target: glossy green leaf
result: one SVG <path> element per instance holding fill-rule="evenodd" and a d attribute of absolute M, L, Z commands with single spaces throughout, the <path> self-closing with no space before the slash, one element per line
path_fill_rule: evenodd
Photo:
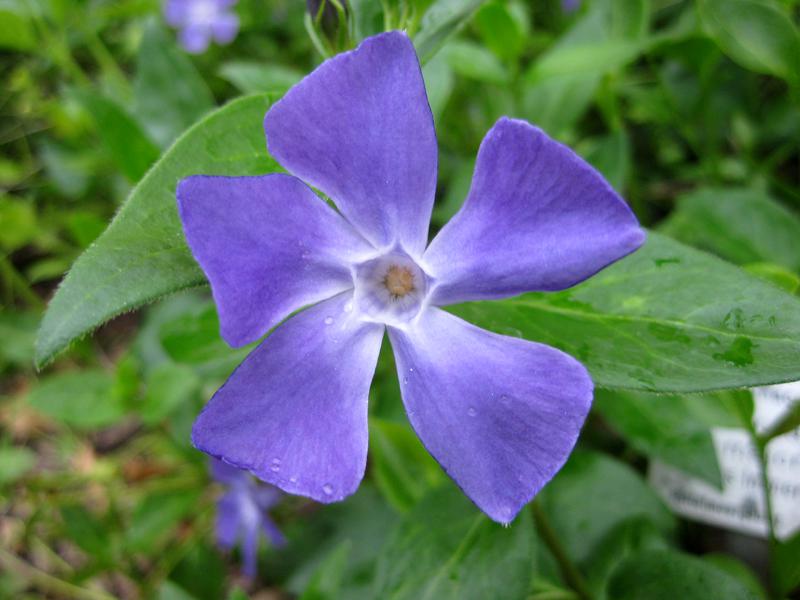
<path fill-rule="evenodd" d="M 769 384 L 800 379 L 800 300 L 716 258 L 652 232 L 643 248 L 574 288 L 556 293 L 534 293 L 503 301 L 469 303 L 452 310 L 469 321 L 494 331 L 545 343 L 564 350 L 586 364 L 597 386 L 667 392 L 698 391 Z"/>
<path fill-rule="evenodd" d="M 197 120 L 212 109 L 214 100 L 209 89 L 185 52 L 177 48 L 171 38 L 155 19 L 148 23 L 141 41 L 137 57 L 134 84 L 135 99 L 134 112 L 150 135 L 161 147 L 165 147 Z"/>
<path fill-rule="evenodd" d="M 0 48 L 21 51 L 31 50 L 35 48 L 36 40 L 31 22 L 17 4 L 16 2 L 2 2 L 0 5 Z"/>
<path fill-rule="evenodd" d="M 493 598 L 508 600 L 525 600 L 533 573 L 531 569 L 534 559 L 534 538 L 531 520 L 524 511 L 509 528 L 505 528 L 488 520 L 455 486 L 448 484 L 438 489 L 424 499 L 396 529 L 379 557 L 375 578 L 374 598 L 392 598 L 396 600 L 465 600 Z"/>
<path fill-rule="evenodd" d="M 36 361 L 40 367 L 75 339 L 84 335 L 111 318 L 173 292 L 204 283 L 204 277 L 188 251 L 179 221 L 174 194 L 177 183 L 183 177 L 194 174 L 251 175 L 277 171 L 278 167 L 266 152 L 262 124 L 269 101 L 268 95 L 257 95 L 233 101 L 202 120 L 178 139 L 133 191 L 106 231 L 76 262 L 54 296 L 45 315 L 37 342 Z"/>
<path fill-rule="evenodd" d="M 371 466 L 376 485 L 389 502 L 399 511 L 406 511 L 416 504 L 429 489 L 442 480 L 443 472 L 408 425 L 371 417 L 369 438 Z"/>
<path fill-rule="evenodd" d="M 786 208 L 761 190 L 742 188 L 701 188 L 680 198 L 676 209 L 662 225 L 660 230 L 678 240 L 716 254 L 736 264 L 770 262 L 800 272 L 800 216 Z"/>
<path fill-rule="evenodd" d="M 441 119 L 444 109 L 452 93 L 454 84 L 454 77 L 452 68 L 442 55 L 437 55 L 423 66 L 423 73 L 428 99 L 434 118 L 435 123 L 439 123 Z"/>
<path fill-rule="evenodd" d="M 800 586 L 800 554 L 800 532 L 796 532 L 793 536 L 786 540 L 782 540 L 775 545 L 774 552 L 774 580 L 780 594 L 785 594 Z"/>
<path fill-rule="evenodd" d="M 658 459 L 683 470 L 721 489 L 722 481 L 716 454 L 710 431 L 713 426 L 737 427 L 741 425 L 737 415 L 733 414 L 721 393 L 689 396 L 663 395 L 619 391 L 597 390 L 594 407 L 625 440 L 635 449 L 651 459 Z"/>
<path fill-rule="evenodd" d="M 191 400 L 192 396 L 198 391 L 200 383 L 194 371 L 189 366 L 170 363 L 165 363 L 155 368 L 149 375 L 146 382 L 146 393 L 142 404 L 138 410 L 139 417 L 146 423 L 151 424 L 156 423 L 164 418 L 183 404 Z"/>
<path fill-rule="evenodd" d="M 55 374 L 42 380 L 28 395 L 28 403 L 39 411 L 65 424 L 84 429 L 95 428 L 112 424 L 122 418 L 126 412 L 122 400 L 114 391 L 114 379 L 109 373 L 99 370 L 85 370 Z"/>
<path fill-rule="evenodd" d="M 723 598 L 727 600 L 755 600 L 759 599 L 750 589 L 725 571 L 701 559 L 682 553 L 667 550 L 646 552 L 628 558 L 615 570 L 608 588 L 608 596 L 617 600 L 674 600 L 678 598 L 682 600 L 707 600 L 711 598 Z"/>
<path fill-rule="evenodd" d="M 602 454 L 583 451 L 575 451 L 564 467 L 539 495 L 539 502 L 569 556 L 578 563 L 585 563 L 601 548 L 610 532 L 627 520 L 636 518 L 649 521 L 664 536 L 671 535 L 677 523 L 663 503 L 637 472 L 625 464 Z"/>
<path fill-rule="evenodd" d="M 471 42 L 461 41 L 452 41 L 442 49 L 442 53 L 448 63 L 457 74 L 478 81 L 499 85 L 508 84 L 511 75 L 497 57 L 479 45 Z"/>
<path fill-rule="evenodd" d="M 591 141 L 586 150 L 582 153 L 588 162 L 601 172 L 608 181 L 618 192 L 623 193 L 626 188 L 631 168 L 631 153 L 630 142 L 624 130 L 619 130 Z"/>
<path fill-rule="evenodd" d="M 796 27 L 788 15 L 773 3 L 767 0 L 700 0 L 697 5 L 702 23 L 706 30 L 727 55 L 746 68 L 762 73 L 766 73 L 797 81 L 800 74 L 800 38 Z"/>
<path fill-rule="evenodd" d="M 649 518 L 640 516 L 624 520 L 608 532 L 597 545 L 594 551 L 586 562 L 585 567 L 587 584 L 593 593 L 595 600 L 616 600 L 606 594 L 606 586 L 610 575 L 620 563 L 628 557 L 647 551 L 670 549 L 670 541 L 658 527 Z"/>
<path fill-rule="evenodd" d="M 336 600 L 341 597 L 340 591 L 352 544 L 349 540 L 345 540 L 336 547 L 322 562 L 312 576 L 307 586 L 299 600 Z"/>
<path fill-rule="evenodd" d="M 469 21 L 475 12 L 485 0 L 435 0 L 422 17 L 419 30 L 413 39 L 420 61 L 424 64 L 437 52 L 450 36 L 454 34 Z"/>
<path fill-rule="evenodd" d="M 114 101 L 97 93 L 86 90 L 76 91 L 76 96 L 94 121 L 95 127 L 103 145 L 118 167 L 131 182 L 138 182 L 159 155 L 159 150 L 130 115 Z"/>
<path fill-rule="evenodd" d="M 262 62 L 248 61 L 232 61 L 222 65 L 219 71 L 220 76 L 231 83 L 244 93 L 271 92 L 284 92 L 303 78 L 303 73 L 296 69 L 278 64 L 266 64 Z"/>
<path fill-rule="evenodd" d="M 136 508 L 129 526 L 125 531 L 125 546 L 131 552 L 152 551 L 152 547 L 173 537 L 175 529 L 181 520 L 197 512 L 199 496 L 199 491 L 166 492 L 146 496 Z"/>
<path fill-rule="evenodd" d="M 517 57 L 523 50 L 528 29 L 527 11 L 523 5 L 516 5 L 494 0 L 481 7 L 475 16 L 475 25 L 485 45 L 501 59 L 511 60 Z"/>
<path fill-rule="evenodd" d="M 773 263 L 759 262 L 741 265 L 746 272 L 767 281 L 791 294 L 796 294 L 800 289 L 800 276 L 793 272 Z"/>

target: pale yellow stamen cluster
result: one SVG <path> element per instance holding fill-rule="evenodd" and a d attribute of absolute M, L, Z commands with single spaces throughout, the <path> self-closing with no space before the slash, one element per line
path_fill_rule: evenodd
<path fill-rule="evenodd" d="M 392 296 L 396 298 L 401 298 L 414 291 L 415 287 L 414 274 L 408 268 L 403 266 L 393 265 L 387 271 L 383 281 L 384 285 Z"/>

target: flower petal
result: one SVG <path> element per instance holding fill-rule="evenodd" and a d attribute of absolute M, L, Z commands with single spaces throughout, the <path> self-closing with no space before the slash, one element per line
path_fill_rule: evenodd
<path fill-rule="evenodd" d="M 368 38 L 355 50 L 341 54 L 325 62 L 293 88 L 269 110 L 264 121 L 270 153 L 288 170 L 332 198 L 346 218 L 376 247 L 387 247 L 399 242 L 409 254 L 418 259 L 425 247 L 437 176 L 437 147 L 433 121 L 419 64 L 412 43 L 405 33 L 394 31 Z"/>
<path fill-rule="evenodd" d="M 180 215 L 189 246 L 210 282 L 219 314 L 222 337 L 232 346 L 241 346 L 256 340 L 292 312 L 304 306 L 330 297 L 353 286 L 348 264 L 370 248 L 348 224 L 297 178 L 281 174 L 253 177 L 192 176 L 181 181 L 177 193 Z"/>
<path fill-rule="evenodd" d="M 262 517 L 261 523 L 262 529 L 267 538 L 272 545 L 277 548 L 281 548 L 286 546 L 287 540 L 270 516 L 265 513 Z"/>
<path fill-rule="evenodd" d="M 198 24 L 190 23 L 186 23 L 179 32 L 178 36 L 181 44 L 186 51 L 192 54 L 201 54 L 207 50 L 211 40 L 212 32 L 210 26 L 202 23 Z"/>
<path fill-rule="evenodd" d="M 486 136 L 479 151 L 471 188 L 463 207 L 433 240 L 424 257 L 425 268 L 439 284 L 433 292 L 432 303 L 442 305 L 465 301 L 506 297 L 529 291 L 560 290 L 574 285 L 638 248 L 644 241 L 644 233 L 630 209 L 598 172 L 565 146 L 551 139 L 541 130 L 523 121 L 501 118 Z"/>
<path fill-rule="evenodd" d="M 396 358 L 403 399 L 411 424 L 428 450 L 476 505 L 495 521 L 506 523 L 542 488 L 563 465 L 574 446 L 591 404 L 593 385 L 584 367 L 573 358 L 552 347 L 487 332 L 439 309 L 430 308 L 422 314 L 416 327 L 403 331 L 389 327 L 389 334 Z"/>
<path fill-rule="evenodd" d="M 216 538 L 220 546 L 226 549 L 231 549 L 234 545 L 240 533 L 241 517 L 239 510 L 238 499 L 235 492 L 227 492 L 217 501 L 216 524 Z"/>
<path fill-rule="evenodd" d="M 192 438 L 196 448 L 248 470 L 261 479 L 291 493 L 310 497 L 321 502 L 337 501 L 354 492 L 363 476 L 367 450 L 367 398 L 383 334 L 383 326 L 357 321 L 351 317 L 352 294 L 348 292 L 327 300 L 292 317 L 280 326 L 253 351 L 209 402 L 194 424 Z"/>
<path fill-rule="evenodd" d="M 220 44 L 224 45 L 233 41 L 238 33 L 240 24 L 238 16 L 234 13 L 220 13 L 211 26 L 214 39 Z"/>

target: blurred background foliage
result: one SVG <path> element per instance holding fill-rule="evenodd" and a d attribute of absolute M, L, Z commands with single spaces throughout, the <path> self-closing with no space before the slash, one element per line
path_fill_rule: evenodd
<path fill-rule="evenodd" d="M 210 481 L 206 457 L 191 447 L 188 434 L 195 415 L 249 349 L 231 350 L 219 339 L 216 313 L 206 290 L 189 291 L 113 320 L 38 374 L 33 367 L 33 343 L 45 304 L 76 257 L 93 243 L 140 178 L 185 129 L 214 107 L 242 94 L 285 91 L 329 54 L 386 28 L 404 26 L 416 33 L 441 152 L 435 228 L 455 214 L 467 192 L 479 142 L 497 118 L 505 114 L 527 119 L 576 149 L 622 193 L 645 225 L 729 261 L 795 295 L 800 284 L 800 49 L 798 0 L 436 0 L 353 0 L 350 29 L 315 27 L 300 0 L 238 0 L 241 31 L 233 44 L 189 57 L 163 23 L 158 0 L 0 0 L 0 295 L 0 597 L 213 599 L 218 598 L 579 598 L 656 598 L 785 598 L 800 582 L 800 535 L 778 546 L 770 570 L 764 566 L 766 543 L 753 538 L 736 542 L 672 515 L 645 480 L 647 463 L 657 458 L 718 486 L 722 483 L 709 432 L 716 425 L 741 425 L 753 403 L 743 392 L 673 397 L 601 390 L 577 451 L 534 508 L 505 530 L 481 517 L 421 447 L 405 421 L 390 352 L 383 351 L 371 393 L 371 445 L 367 479 L 355 497 L 328 508 L 288 496 L 273 514 L 289 541 L 287 548 L 262 551 L 257 581 L 241 577 L 237 555 L 217 550 L 212 527 L 219 488 Z M 554 536 L 583 575 L 582 591 L 554 557 L 546 538 Z"/>

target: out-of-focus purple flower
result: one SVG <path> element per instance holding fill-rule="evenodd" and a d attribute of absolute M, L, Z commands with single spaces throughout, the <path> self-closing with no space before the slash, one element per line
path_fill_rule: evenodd
<path fill-rule="evenodd" d="M 257 573 L 257 556 L 259 539 L 263 533 L 274 546 L 281 547 L 286 543 L 283 535 L 269 516 L 267 511 L 279 501 L 282 493 L 275 487 L 258 483 L 248 472 L 232 466 L 212 457 L 211 466 L 212 477 L 228 488 L 217 504 L 216 535 L 218 543 L 224 548 L 229 550 L 238 544 L 241 548 L 243 561 L 243 572 L 249 577 L 255 577 Z"/>
<path fill-rule="evenodd" d="M 581 0 L 562 0 L 561 3 L 562 11 L 566 13 L 571 13 L 576 11 L 580 8 Z"/>
<path fill-rule="evenodd" d="M 584 366 L 556 348 L 482 330 L 438 307 L 462 302 L 506 298 L 526 292 L 560 290 L 576 284 L 641 246 L 645 236 L 631 210 L 598 173 L 571 150 L 524 121 L 501 118 L 487 134 L 479 150 L 471 188 L 462 208 L 426 248 L 437 177 L 437 143 L 420 67 L 410 39 L 402 32 L 389 32 L 367 39 L 357 49 L 327 60 L 272 106 L 264 119 L 269 151 L 291 173 L 248 177 L 191 176 L 180 183 L 177 194 L 180 215 L 189 246 L 210 281 L 225 340 L 236 347 L 255 341 L 295 311 L 314 305 L 288 318 L 250 354 L 198 416 L 191 435 L 197 448 L 243 468 L 286 491 L 328 503 L 355 492 L 365 471 L 368 441 L 367 398 L 385 330 L 395 353 L 403 401 L 410 421 L 425 446 L 475 504 L 496 521 L 508 523 L 562 466 L 575 444 L 592 400 L 593 384 Z M 339 212 L 334 211 L 309 188 L 311 184 L 336 202 Z"/>
<path fill-rule="evenodd" d="M 201 53 L 205 51 L 212 40 L 220 44 L 230 43 L 235 38 L 239 28 L 239 20 L 233 8 L 237 0 L 166 0 L 164 7 L 165 20 L 171 26 L 179 31 L 179 40 L 183 47 L 190 53 Z"/>

